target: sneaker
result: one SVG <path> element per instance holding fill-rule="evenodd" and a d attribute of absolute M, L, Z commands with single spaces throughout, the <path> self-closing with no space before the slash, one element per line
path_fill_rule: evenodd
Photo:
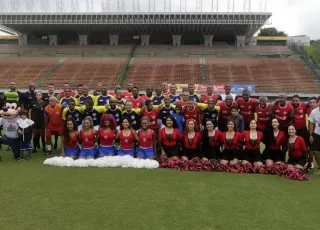
<path fill-rule="evenodd" d="M 314 167 L 314 163 L 312 161 L 310 164 L 310 169 L 313 169 Z"/>
<path fill-rule="evenodd" d="M 33 149 L 32 152 L 33 153 L 37 153 L 37 149 Z"/>
<path fill-rule="evenodd" d="M 45 155 L 49 155 L 52 154 L 52 151 L 47 151 L 43 154 Z"/>
<path fill-rule="evenodd" d="M 17 161 L 23 161 L 23 158 L 20 158 L 20 157 L 15 160 Z"/>

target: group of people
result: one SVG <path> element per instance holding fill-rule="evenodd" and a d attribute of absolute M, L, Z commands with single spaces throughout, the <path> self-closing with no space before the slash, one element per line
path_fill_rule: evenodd
<path fill-rule="evenodd" d="M 251 163 L 257 166 L 285 162 L 287 150 L 289 154 L 287 164 L 292 167 L 302 168 L 312 165 L 314 155 L 318 166 L 320 162 L 320 121 L 319 98 L 311 97 L 307 103 L 301 102 L 298 95 L 293 96 L 289 103 L 285 94 L 280 94 L 278 99 L 268 104 L 268 98 L 263 96 L 258 99 L 252 98 L 248 90 L 244 90 L 242 95 L 237 96 L 231 93 L 229 84 L 225 86 L 225 93 L 218 95 L 213 91 L 213 85 L 208 85 L 206 95 L 195 94 L 195 87 L 192 83 L 178 95 L 176 85 L 163 83 L 161 87 L 147 87 L 145 95 L 139 95 L 139 88 L 130 83 L 125 91 L 118 85 L 112 93 L 104 84 L 98 84 L 97 88 L 91 95 L 88 86 L 81 84 L 77 86 L 77 92 L 73 92 L 68 83 L 65 82 L 63 91 L 57 95 L 53 84 L 48 84 L 48 94 L 44 95 L 36 89 L 35 84 L 30 84 L 27 94 L 22 102 L 23 111 L 28 111 L 29 118 L 34 121 L 33 130 L 33 153 L 40 149 L 40 138 L 45 154 L 51 154 L 53 148 L 57 148 L 57 140 L 60 135 L 62 139 L 61 155 L 75 158 L 94 158 L 115 155 L 128 155 L 145 159 L 153 159 L 167 157 L 190 159 L 198 157 L 205 160 L 219 159 L 222 164 Z M 15 83 L 11 82 L 11 93 L 16 92 Z M 260 152 L 260 143 L 265 145 L 264 152 Z M 52 136 L 55 136 L 55 143 L 52 147 Z M 309 124 L 305 121 L 308 115 Z"/>

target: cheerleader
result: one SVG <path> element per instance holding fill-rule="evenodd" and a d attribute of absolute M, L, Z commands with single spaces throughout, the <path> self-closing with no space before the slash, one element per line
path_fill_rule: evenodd
<path fill-rule="evenodd" d="M 272 129 L 271 131 L 265 139 L 267 139 L 265 151 L 264 149 L 263 153 L 263 157 L 265 161 L 266 166 L 269 167 L 273 165 L 274 163 L 278 164 L 284 161 L 283 156 L 285 156 L 286 150 L 287 152 L 286 146 L 286 142 L 285 133 L 278 128 L 280 124 L 277 118 L 273 118 L 271 122 Z"/>
<path fill-rule="evenodd" d="M 294 125 L 289 125 L 288 130 L 289 139 L 288 140 L 289 158 L 287 163 L 289 168 L 290 167 L 295 167 L 301 169 L 305 168 L 307 166 L 308 152 L 305 141 L 302 137 L 296 135 L 296 130 Z"/>
<path fill-rule="evenodd" d="M 134 157 L 135 157 L 135 141 L 139 141 L 138 137 L 135 131 L 132 128 L 129 119 L 125 118 L 124 117 L 121 123 L 121 131 L 120 129 L 119 134 L 116 138 L 120 140 L 120 148 L 118 151 L 118 155 L 122 156 L 127 155 Z"/>
<path fill-rule="evenodd" d="M 115 138 L 118 133 L 117 128 L 116 130 L 117 124 L 115 118 L 110 114 L 104 114 L 101 119 L 100 122 L 100 126 L 97 139 L 98 139 L 100 144 L 98 149 L 99 155 L 99 157 L 110 156 L 112 156 L 116 154 L 116 150 L 114 146 L 114 142 Z"/>
<path fill-rule="evenodd" d="M 261 166 L 263 165 L 262 160 L 262 156 L 260 150 L 260 144 L 263 140 L 263 136 L 262 132 L 258 131 L 257 130 L 257 124 L 255 120 L 251 120 L 249 124 L 250 131 L 244 131 L 242 135 L 242 137 L 244 145 L 242 155 L 242 164 L 253 163 L 255 167 Z"/>
<path fill-rule="evenodd" d="M 61 145 L 62 143 L 61 150 L 61 156 L 66 157 L 70 157 L 74 159 L 76 159 L 79 155 L 80 150 L 78 146 L 78 141 L 79 135 L 77 123 L 75 119 L 71 117 L 68 117 L 64 123 L 64 127 L 61 138 Z"/>
<path fill-rule="evenodd" d="M 156 136 L 155 132 L 151 129 L 149 127 L 150 122 L 148 118 L 149 117 L 143 117 L 141 120 L 141 128 L 138 132 L 139 143 L 140 145 L 137 150 L 137 158 L 146 159 L 153 159 L 155 158 L 156 148 Z"/>
<path fill-rule="evenodd" d="M 215 129 L 215 122 L 212 120 L 207 120 L 205 123 L 205 130 L 203 131 L 202 138 L 202 159 L 205 160 L 217 159 L 221 157 L 221 153 L 220 148 L 222 141 L 222 133 L 218 130 Z"/>
<path fill-rule="evenodd" d="M 191 119 L 187 121 L 184 134 L 182 139 L 183 143 L 182 159 L 185 160 L 201 157 L 200 156 L 201 133 L 197 130 L 196 123 L 195 119 Z"/>
<path fill-rule="evenodd" d="M 79 138 L 82 144 L 82 148 L 80 152 L 79 157 L 81 159 L 91 159 L 96 157 L 98 151 L 97 150 L 95 144 L 97 135 L 97 131 L 93 128 L 93 122 L 91 117 L 88 116 L 84 118 L 83 125 L 83 129 L 80 131 Z"/>
<path fill-rule="evenodd" d="M 170 115 L 166 118 L 165 123 L 165 127 L 160 130 L 159 133 L 159 142 L 161 146 L 161 158 L 166 158 L 166 157 L 178 159 L 180 156 L 180 147 L 178 144 L 178 140 L 179 142 L 181 138 L 181 134 L 177 127 L 176 121 L 172 115 Z"/>
<path fill-rule="evenodd" d="M 227 124 L 227 131 L 222 133 L 222 141 L 224 148 L 222 152 L 221 160 L 220 163 L 225 165 L 225 164 L 229 163 L 231 164 L 235 164 L 239 162 L 238 158 L 238 146 L 241 141 L 242 137 L 240 133 L 236 131 L 235 126 L 235 124 L 233 120 L 229 120 Z"/>

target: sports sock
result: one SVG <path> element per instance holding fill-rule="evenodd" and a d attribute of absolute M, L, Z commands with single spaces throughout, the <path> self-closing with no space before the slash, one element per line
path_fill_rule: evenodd
<path fill-rule="evenodd" d="M 52 146 L 51 145 L 47 145 L 47 149 L 48 151 L 52 151 Z"/>

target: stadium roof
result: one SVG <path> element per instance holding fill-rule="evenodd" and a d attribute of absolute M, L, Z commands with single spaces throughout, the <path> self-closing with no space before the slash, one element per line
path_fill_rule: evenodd
<path fill-rule="evenodd" d="M 105 31 L 109 33 L 119 33 L 124 31 L 144 33 L 159 32 L 168 32 L 176 34 L 180 34 L 184 32 L 201 32 L 207 34 L 234 35 L 244 35 L 251 36 L 260 29 L 263 25 L 267 23 L 272 14 L 270 13 L 238 12 L 228 13 L 191 13 L 187 12 L 185 13 L 100 13 L 54 13 L 50 14 L 34 13 L 8 13 L 0 15 L 0 30 L 11 33 L 26 34 L 36 31 L 53 34 L 56 32 L 65 30 L 84 33 L 92 31 Z"/>

